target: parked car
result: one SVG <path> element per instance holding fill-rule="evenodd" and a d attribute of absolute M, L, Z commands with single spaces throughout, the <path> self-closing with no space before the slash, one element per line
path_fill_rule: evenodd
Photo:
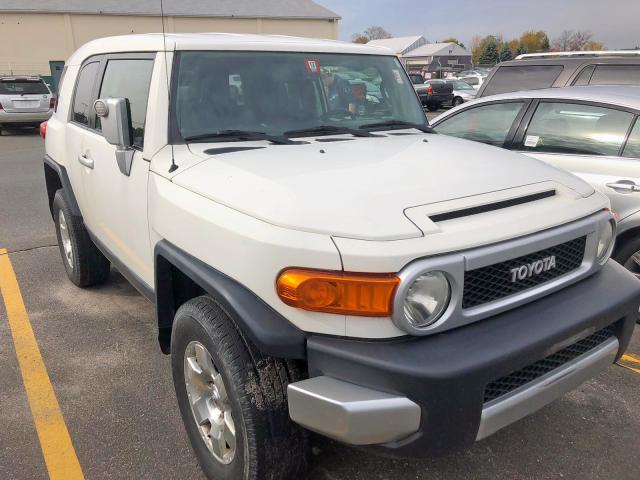
<path fill-rule="evenodd" d="M 26 76 L 2 76 L 0 80 L 0 136 L 3 129 L 14 127 L 37 127 L 44 121 L 48 120 L 52 114 L 55 107 L 55 97 L 47 85 L 40 77 Z"/>
<path fill-rule="evenodd" d="M 491 69 L 483 68 L 476 68 L 474 69 L 464 70 L 457 73 L 456 76 L 458 78 L 473 76 L 480 77 L 486 77 Z"/>
<path fill-rule="evenodd" d="M 460 76 L 455 79 L 463 81 L 469 85 L 475 90 L 478 91 L 485 81 L 486 77 L 481 75 L 471 75 L 469 76 Z"/>
<path fill-rule="evenodd" d="M 617 242 L 613 257 L 640 278 L 640 120 L 640 87 L 619 86 L 615 87 L 595 86 L 591 87 L 572 87 L 519 92 L 484 98 L 443 113 L 432 121 L 433 126 L 440 133 L 481 142 L 526 154 L 572 172 L 589 182 L 593 187 L 609 196 L 613 208 L 619 216 Z"/>
<path fill-rule="evenodd" d="M 450 83 L 453 87 L 453 93 L 454 97 L 452 101 L 452 106 L 457 106 L 465 102 L 475 99 L 478 91 L 466 82 L 462 80 L 454 79 L 446 79 L 445 82 Z"/>
<path fill-rule="evenodd" d="M 409 73 L 409 77 L 411 80 L 412 84 L 417 85 L 422 85 L 425 81 L 425 79 L 422 74 L 416 73 Z"/>
<path fill-rule="evenodd" d="M 516 60 L 500 63 L 490 74 L 478 92 L 478 98 L 488 96 L 515 91 L 538 89 L 553 87 L 596 85 L 640 85 L 640 50 L 636 51 L 568 52 L 553 52 L 537 54 L 522 54 Z"/>
<path fill-rule="evenodd" d="M 423 106 L 427 108 L 430 111 L 436 111 L 441 108 L 444 104 L 451 105 L 454 99 L 453 85 L 441 80 L 426 80 L 423 84 L 419 85 L 414 84 L 414 88 Z"/>
<path fill-rule="evenodd" d="M 431 85 L 433 86 L 437 84 L 448 84 L 452 86 L 452 95 L 450 101 L 446 101 L 441 105 L 453 106 L 457 106 L 465 102 L 474 99 L 476 94 L 476 90 L 464 81 L 455 79 L 447 79 L 445 80 L 435 79 L 425 81 L 423 85 Z"/>
<path fill-rule="evenodd" d="M 608 260 L 616 230 L 608 199 L 579 178 L 538 161 L 502 150 L 433 133 L 399 58 L 386 48 L 293 37 L 215 34 L 148 34 L 105 38 L 86 43 L 68 59 L 58 107 L 46 129 L 45 181 L 63 264 L 70 281 L 82 288 L 108 281 L 111 264 L 154 304 L 161 350 L 170 355 L 178 406 L 196 456 L 209 479 L 304 478 L 309 446 L 307 429 L 348 444 L 399 456 L 422 456 L 464 448 L 529 414 L 611 365 L 628 346 L 640 302 L 640 283 L 622 267 Z M 330 74 L 338 69 L 379 73 L 384 100 L 376 104 L 353 92 L 349 81 Z M 137 400 L 153 402 L 140 384 Z"/>

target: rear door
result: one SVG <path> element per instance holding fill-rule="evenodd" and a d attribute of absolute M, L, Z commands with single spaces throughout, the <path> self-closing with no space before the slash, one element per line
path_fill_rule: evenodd
<path fill-rule="evenodd" d="M 531 117 L 517 140 L 518 147 L 522 152 L 579 176 L 610 198 L 613 207 L 622 218 L 640 210 L 640 162 L 628 159 L 622 156 L 629 133 L 636 122 L 635 112 L 605 105 L 582 102 L 547 100 L 540 100 L 532 109 Z M 637 153 L 632 146 L 627 151 Z"/>
<path fill-rule="evenodd" d="M 50 108 L 50 103 L 52 95 L 47 86 L 42 79 L 38 78 L 22 77 L 0 78 L 0 102 L 4 110 L 8 113 L 40 113 L 47 112 Z"/>
<path fill-rule="evenodd" d="M 66 152 L 64 161 L 73 189 L 76 198 L 83 216 L 90 216 L 91 210 L 96 203 L 86 198 L 83 185 L 83 178 L 85 171 L 83 164 L 85 157 L 85 136 L 93 127 L 90 116 L 90 111 L 95 95 L 95 88 L 97 77 L 100 67 L 100 59 L 95 57 L 86 61 L 80 68 L 77 75 L 68 119 L 65 125 L 66 132 L 65 136 L 66 146 Z M 78 67 L 70 67 L 73 69 Z"/>

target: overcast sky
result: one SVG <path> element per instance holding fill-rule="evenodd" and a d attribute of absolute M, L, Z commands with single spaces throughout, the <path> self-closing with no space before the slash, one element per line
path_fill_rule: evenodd
<path fill-rule="evenodd" d="M 591 31 L 595 40 L 603 42 L 609 49 L 622 48 L 632 48 L 640 44 L 640 0 L 468 0 L 315 0 L 343 17 L 339 25 L 341 40 L 351 40 L 352 34 L 363 30 L 372 25 L 380 25 L 395 36 L 423 35 L 430 41 L 437 41 L 453 35 L 468 45 L 473 35 L 501 34 L 507 39 L 518 37 L 525 30 L 545 30 L 552 40 L 564 29 L 581 29 Z"/>

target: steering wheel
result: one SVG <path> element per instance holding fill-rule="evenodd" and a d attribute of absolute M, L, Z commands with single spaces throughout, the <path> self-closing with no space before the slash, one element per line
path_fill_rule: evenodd
<path fill-rule="evenodd" d="M 321 115 L 321 119 L 326 121 L 327 120 L 336 118 L 340 117 L 344 118 L 347 117 L 351 119 L 355 119 L 356 115 L 352 112 L 346 109 L 334 109 L 328 111 Z"/>

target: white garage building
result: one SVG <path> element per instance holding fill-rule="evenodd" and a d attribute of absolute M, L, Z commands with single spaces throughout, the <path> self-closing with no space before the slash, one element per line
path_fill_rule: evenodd
<path fill-rule="evenodd" d="M 55 87 L 65 59 L 81 45 L 96 38 L 120 34 L 162 32 L 160 0 L 0 0 L 0 74 L 52 76 L 48 80 Z M 163 0 L 165 19 L 165 31 L 170 32 L 216 32 L 278 34 L 322 38 L 337 39 L 339 15 L 310 0 Z"/>

